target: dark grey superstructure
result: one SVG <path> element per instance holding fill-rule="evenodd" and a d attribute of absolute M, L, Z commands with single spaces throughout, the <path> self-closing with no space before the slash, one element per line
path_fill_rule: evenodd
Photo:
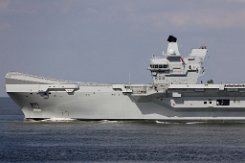
<path fill-rule="evenodd" d="M 178 49 L 177 40 L 174 36 L 169 36 L 168 40 L 168 47 L 166 53 L 161 56 L 151 58 L 149 69 L 154 83 L 148 85 L 114 84 L 101 84 L 56 80 L 14 72 L 6 73 L 6 90 L 9 95 L 20 107 L 23 111 L 26 118 L 36 119 L 59 118 L 84 119 L 146 119 L 169 120 L 245 120 L 245 84 L 197 84 L 197 80 L 205 71 L 203 64 L 207 51 L 206 47 L 201 47 L 197 49 L 193 49 L 188 57 L 181 56 Z"/>

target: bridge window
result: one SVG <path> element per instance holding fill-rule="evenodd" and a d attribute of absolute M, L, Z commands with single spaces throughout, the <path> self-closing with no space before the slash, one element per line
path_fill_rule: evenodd
<path fill-rule="evenodd" d="M 180 60 L 180 56 L 176 56 L 178 57 L 175 56 L 173 57 L 167 57 L 167 59 L 171 62 L 180 62 L 181 58 Z"/>
<path fill-rule="evenodd" d="M 163 73 L 170 73 L 170 70 L 162 70 L 164 71 L 160 71 Z"/>
<path fill-rule="evenodd" d="M 150 64 L 150 68 L 154 68 L 159 69 L 157 68 L 161 69 L 164 68 L 168 68 L 170 66 L 166 64 L 158 64 L 160 65 L 156 64 Z"/>

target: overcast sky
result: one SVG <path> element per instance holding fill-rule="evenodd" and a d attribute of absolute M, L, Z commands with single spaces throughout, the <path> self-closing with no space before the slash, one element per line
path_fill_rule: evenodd
<path fill-rule="evenodd" d="M 154 55 L 161 54 L 164 49 L 166 52 L 166 39 L 169 34 L 177 35 L 180 51 L 185 57 L 189 54 L 192 48 L 197 48 L 205 44 L 208 48 L 208 55 L 206 61 L 206 73 L 202 80 L 206 81 L 211 78 L 216 82 L 245 83 L 245 0 L 187 0 L 183 1 L 177 0 L 0 0 L 0 96 L 5 96 L 4 79 L 5 74 L 10 71 L 17 71 L 32 74 L 46 76 L 55 78 L 90 82 L 111 83 L 128 83 L 130 73 L 131 79 L 131 83 L 150 83 L 151 79 L 150 74 L 147 70 L 149 59 Z"/>

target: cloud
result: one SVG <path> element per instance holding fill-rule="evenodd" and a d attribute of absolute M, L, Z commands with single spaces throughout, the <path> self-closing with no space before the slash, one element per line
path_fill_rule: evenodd
<path fill-rule="evenodd" d="M 79 4 L 80 0 L 62 0 L 64 1 L 60 1 L 60 9 L 59 10 L 64 13 L 66 13 L 72 11 L 75 7 L 79 6 Z"/>
<path fill-rule="evenodd" d="M 154 27 L 158 29 L 162 29 L 171 27 L 180 28 L 184 29 L 192 27 L 215 29 L 222 28 L 222 29 L 237 28 L 244 28 L 245 26 L 245 22 L 242 20 L 245 20 L 245 10 L 241 9 L 233 10 L 235 11 L 227 10 L 224 8 L 219 9 L 215 8 L 214 9 L 210 8 L 212 9 L 203 9 L 183 10 L 171 12 L 172 11 L 166 11 L 147 13 L 144 16 L 144 17 L 140 19 L 145 21 L 144 24 L 149 24 Z"/>
<path fill-rule="evenodd" d="M 6 15 L 10 16 L 22 14 L 30 14 L 30 13 L 32 14 L 34 10 L 35 10 L 37 5 L 34 5 L 36 4 L 29 2 L 31 3 L 25 3 L 28 1 L 25 1 L 21 2 L 23 1 L 6 0 L 0 0 L 0 12 L 1 16 L 6 16 Z"/>
<path fill-rule="evenodd" d="M 4 22 L 0 22 L 0 31 L 7 29 L 8 29 L 12 26 L 8 23 Z"/>
<path fill-rule="evenodd" d="M 245 5 L 245 0 L 226 0 L 226 2 L 235 3 L 244 3 Z"/>
<path fill-rule="evenodd" d="M 10 2 L 10 0 L 0 0 L 0 10 L 4 10 L 8 9 Z"/>
<path fill-rule="evenodd" d="M 245 20 L 245 13 L 244 6 L 239 4 L 245 2 L 245 0 L 235 0 L 232 4 L 232 0 L 225 0 L 227 1 L 220 0 L 212 1 L 214 0 L 209 0 L 198 3 L 194 0 L 188 0 L 185 2 L 179 3 L 179 1 L 175 0 L 167 2 L 155 0 L 151 2 L 147 1 L 139 1 L 124 1 L 124 3 L 115 3 L 113 2 L 109 4 L 107 3 L 88 3 L 85 8 L 82 9 L 81 13 L 81 17 L 85 20 L 90 20 L 93 22 L 101 22 L 111 24 L 117 24 L 120 20 L 120 23 L 124 24 L 126 28 L 128 28 L 134 31 L 141 30 L 161 31 L 166 30 L 173 29 L 181 31 L 185 30 L 202 29 L 215 29 L 213 30 L 222 29 L 243 29 L 245 26 L 245 22 L 241 20 Z M 67 5 L 75 8 L 69 7 L 68 6 L 69 10 L 73 9 L 78 10 L 74 5 Z M 83 5 L 80 3 L 81 6 L 85 6 Z"/>
<path fill-rule="evenodd" d="M 31 14 L 29 15 L 37 14 L 41 14 L 45 12 L 52 13 L 59 13 L 69 11 L 73 10 L 71 9 L 78 4 L 78 1 L 76 0 L 63 0 L 45 1 L 41 1 L 25 0 L 21 1 L 17 0 L 0 0 L 0 13 L 3 14 L 13 15 L 14 14 Z"/>

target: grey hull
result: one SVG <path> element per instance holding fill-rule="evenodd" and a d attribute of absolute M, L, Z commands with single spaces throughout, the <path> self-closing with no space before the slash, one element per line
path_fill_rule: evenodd
<path fill-rule="evenodd" d="M 65 92 L 51 92 L 45 97 L 37 93 L 31 93 L 28 92 L 24 93 L 9 93 L 9 94 L 21 108 L 26 118 L 36 119 L 59 118 L 86 119 L 125 119 L 143 119 L 166 120 L 245 120 L 245 107 L 222 107 L 222 108 L 207 106 L 209 107 L 171 107 L 171 100 L 174 98 L 164 97 L 164 95 L 160 93 L 147 96 L 129 95 L 119 92 L 75 92 L 74 94 L 70 95 Z M 194 100 L 201 101 L 207 97 L 199 97 Z M 241 101 L 245 100 L 243 97 Z"/>

